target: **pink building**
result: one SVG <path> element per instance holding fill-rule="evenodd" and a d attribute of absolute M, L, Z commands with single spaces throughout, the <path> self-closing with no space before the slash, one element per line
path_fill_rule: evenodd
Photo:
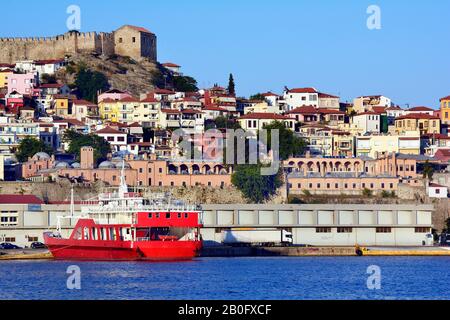
<path fill-rule="evenodd" d="M 28 73 L 26 74 L 13 74 L 8 77 L 8 94 L 9 94 L 15 91 L 21 94 L 26 95 L 32 95 L 35 87 L 39 86 L 39 79 L 37 73 Z"/>

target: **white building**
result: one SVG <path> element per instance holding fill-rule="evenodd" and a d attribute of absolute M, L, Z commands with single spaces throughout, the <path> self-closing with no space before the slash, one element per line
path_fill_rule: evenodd
<path fill-rule="evenodd" d="M 369 205 L 365 204 L 359 205 L 314 204 L 300 205 L 237 205 L 203 205 L 203 226 L 201 233 L 206 246 L 221 245 L 223 240 L 222 231 L 226 230 L 243 228 L 256 229 L 270 228 L 289 229 L 293 234 L 293 245 L 330 246 L 422 246 L 423 242 L 427 243 L 427 236 L 432 232 L 432 215 L 434 211 L 433 205 Z"/>
<path fill-rule="evenodd" d="M 354 126 L 362 131 L 363 135 L 365 133 L 380 133 L 381 121 L 380 116 L 378 113 L 372 112 L 365 112 L 353 116 L 352 121 Z"/>
<path fill-rule="evenodd" d="M 434 109 L 428 107 L 420 106 L 418 107 L 416 107 L 408 109 L 404 111 L 404 115 L 417 114 L 427 114 L 431 116 L 433 116 L 435 111 Z"/>
<path fill-rule="evenodd" d="M 15 69 L 22 72 L 38 72 L 41 78 L 43 74 L 54 75 L 59 69 L 63 68 L 66 64 L 65 60 L 61 59 L 55 60 L 32 60 L 20 61 L 16 62 Z"/>
<path fill-rule="evenodd" d="M 430 183 L 427 189 L 428 197 L 433 198 L 447 198 L 448 196 L 448 187 L 433 183 Z"/>
<path fill-rule="evenodd" d="M 238 119 L 238 121 L 243 129 L 246 131 L 250 131 L 256 133 L 264 128 L 264 126 L 268 125 L 276 121 L 284 123 L 287 128 L 295 132 L 295 126 L 296 120 L 289 117 L 271 113 L 252 113 L 243 116 Z"/>
<path fill-rule="evenodd" d="M 312 106 L 318 109 L 319 105 L 319 95 L 318 91 L 314 88 L 302 88 L 288 89 L 286 88 L 283 96 L 289 110 L 290 111 L 298 107 L 305 106 Z"/>
<path fill-rule="evenodd" d="M 127 150 L 127 134 L 123 132 L 110 127 L 106 127 L 96 132 L 97 135 L 101 137 L 107 141 L 112 145 L 110 146 L 116 150 L 114 151 L 122 151 Z"/>

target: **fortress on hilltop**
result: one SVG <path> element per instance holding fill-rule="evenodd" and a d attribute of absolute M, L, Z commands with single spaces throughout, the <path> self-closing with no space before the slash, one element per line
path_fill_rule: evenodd
<path fill-rule="evenodd" d="M 152 61 L 157 61 L 157 38 L 155 34 L 144 28 L 128 25 L 110 33 L 98 33 L 94 32 L 82 33 L 75 31 L 71 31 L 59 36 L 40 38 L 33 37 L 29 38 L 0 38 L 0 63 L 12 63 L 23 60 L 36 60 L 57 59 L 64 58 L 65 55 L 80 53 L 91 53 L 102 54 L 106 56 L 116 55 L 127 56 L 137 61 L 146 58 Z"/>

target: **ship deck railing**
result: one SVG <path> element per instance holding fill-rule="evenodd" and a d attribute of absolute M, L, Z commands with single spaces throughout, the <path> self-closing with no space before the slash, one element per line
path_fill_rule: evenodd
<path fill-rule="evenodd" d="M 199 208 L 193 205 L 181 206 L 171 206 L 163 205 L 159 206 L 155 205 L 156 206 L 139 206 L 130 208 L 130 207 L 117 206 L 113 207 L 99 206 L 92 206 L 82 209 L 82 212 L 93 213 L 131 213 L 129 214 L 136 213 L 145 211 L 152 212 L 200 212 Z"/>

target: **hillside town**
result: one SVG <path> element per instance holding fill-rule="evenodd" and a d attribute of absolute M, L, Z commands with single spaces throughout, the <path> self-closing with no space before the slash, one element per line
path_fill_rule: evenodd
<path fill-rule="evenodd" d="M 396 193 L 400 185 L 423 187 L 423 168 L 430 166 L 436 172 L 448 172 L 450 156 L 450 137 L 447 132 L 450 121 L 450 95 L 437 101 L 439 109 L 423 106 L 400 108 L 388 97 L 381 95 L 356 97 L 352 103 L 343 103 L 339 97 L 311 87 L 297 88 L 285 88 L 279 93 L 268 92 L 258 94 L 250 99 L 237 97 L 234 91 L 218 85 L 193 92 L 180 92 L 168 87 L 142 93 L 139 97 L 113 88 L 99 94 L 91 101 L 81 99 L 72 84 L 57 82 L 49 83 L 45 81 L 61 69 L 67 68 L 66 60 L 62 58 L 57 60 L 32 60 L 0 65 L 0 164 L 0 179 L 6 181 L 53 181 L 65 179 L 86 183 L 93 183 L 99 180 L 117 187 L 122 166 L 125 160 L 127 183 L 132 186 L 198 186 L 221 187 L 230 186 L 234 166 L 225 166 L 222 159 L 203 159 L 197 161 L 180 154 L 179 146 L 170 139 L 174 130 L 181 129 L 193 139 L 202 139 L 208 129 L 217 128 L 215 120 L 221 118 L 248 132 L 257 132 L 273 122 L 281 122 L 307 145 L 304 154 L 285 160 L 284 166 L 289 194 L 301 194 L 306 190 L 314 194 L 361 194 L 365 189 L 375 193 L 388 192 Z M 69 145 L 63 137 L 68 130 L 84 135 L 98 135 L 111 146 L 106 159 L 95 161 L 93 148 L 82 148 L 79 156 L 68 153 Z M 16 156 L 22 140 L 32 138 L 43 142 L 49 151 L 42 150 L 20 162 Z M 429 182 L 427 186 L 432 197 L 448 197 L 448 180 L 440 183 Z M 168 72 L 179 75 L 181 67 L 173 63 L 161 64 Z"/>

